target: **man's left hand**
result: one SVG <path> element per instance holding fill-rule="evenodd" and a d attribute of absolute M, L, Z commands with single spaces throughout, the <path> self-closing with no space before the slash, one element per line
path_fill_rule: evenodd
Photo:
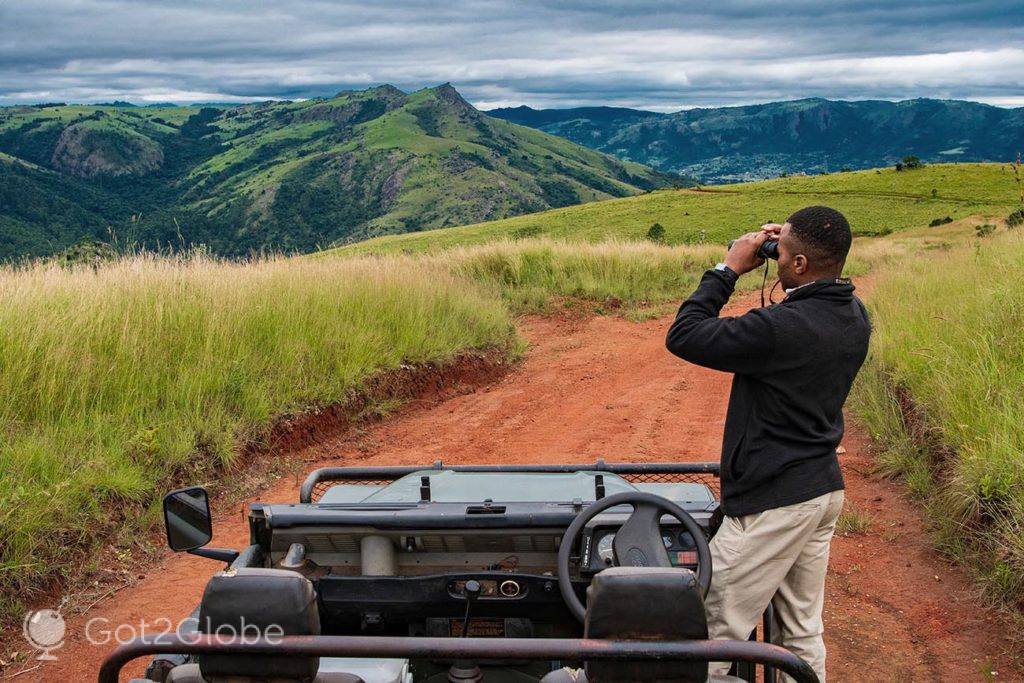
<path fill-rule="evenodd" d="M 740 275 L 755 269 L 764 263 L 764 259 L 758 254 L 760 247 L 768 238 L 768 234 L 763 231 L 746 233 L 735 241 L 724 262 L 727 267 Z"/>

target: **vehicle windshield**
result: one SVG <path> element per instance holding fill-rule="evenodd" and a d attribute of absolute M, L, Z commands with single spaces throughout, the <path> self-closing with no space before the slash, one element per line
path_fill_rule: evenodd
<path fill-rule="evenodd" d="M 591 501 L 595 500 L 595 472 L 582 471 L 565 473 L 492 473 L 425 470 L 405 476 L 367 497 L 363 503 L 393 503 L 419 500 L 421 477 L 430 476 L 430 499 L 435 502 L 448 503 L 480 503 L 489 499 L 494 502 L 570 502 L 574 500 Z M 606 495 L 635 490 L 633 486 L 617 475 L 602 472 L 604 479 Z"/>

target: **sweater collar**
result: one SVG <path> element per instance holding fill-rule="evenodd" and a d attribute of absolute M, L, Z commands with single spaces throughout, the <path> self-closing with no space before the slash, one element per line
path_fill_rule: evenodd
<path fill-rule="evenodd" d="M 790 290 L 783 302 L 788 302 L 813 297 L 822 297 L 837 300 L 851 300 L 855 288 L 850 279 L 846 278 L 827 278 L 808 283 Z"/>

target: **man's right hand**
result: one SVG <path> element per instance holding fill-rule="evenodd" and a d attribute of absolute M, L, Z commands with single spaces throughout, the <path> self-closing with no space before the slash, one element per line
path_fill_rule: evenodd
<path fill-rule="evenodd" d="M 755 269 L 764 263 L 764 259 L 758 253 L 761 246 L 768 238 L 768 234 L 763 231 L 748 233 L 735 240 L 724 261 L 725 265 L 739 275 Z"/>

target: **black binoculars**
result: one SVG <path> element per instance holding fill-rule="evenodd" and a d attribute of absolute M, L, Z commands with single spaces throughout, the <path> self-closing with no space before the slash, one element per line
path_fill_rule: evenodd
<path fill-rule="evenodd" d="M 779 245 L 778 240 L 767 240 L 761 244 L 758 251 L 759 256 L 766 259 L 778 260 L 779 256 L 778 244 Z M 728 248 L 731 249 L 736 240 L 731 240 L 728 244 Z"/>

